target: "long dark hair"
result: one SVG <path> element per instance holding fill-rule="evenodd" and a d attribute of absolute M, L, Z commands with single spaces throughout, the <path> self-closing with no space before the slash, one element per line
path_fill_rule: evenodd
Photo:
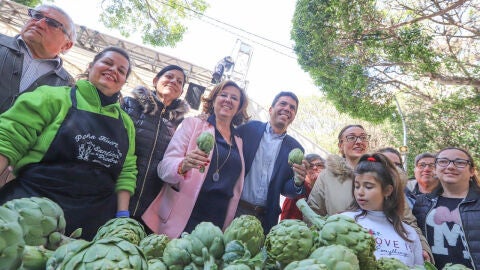
<path fill-rule="evenodd" d="M 377 152 L 372 154 L 366 154 L 361 157 L 354 171 L 356 176 L 367 173 L 375 173 L 375 178 L 381 185 L 383 192 L 390 184 L 392 187 L 392 193 L 388 196 L 384 198 L 383 205 L 383 212 L 387 218 L 387 219 L 393 226 L 395 231 L 405 240 L 411 242 L 405 229 L 402 223 L 402 219 L 405 205 L 405 197 L 401 177 L 396 167 L 386 156 Z M 350 208 L 351 209 L 361 209 L 356 200 L 354 200 Z M 359 217 L 367 215 L 367 211 L 362 209 L 361 213 L 355 217 L 356 221 Z M 354 197 L 355 185 L 355 181 L 352 182 L 352 194 Z"/>

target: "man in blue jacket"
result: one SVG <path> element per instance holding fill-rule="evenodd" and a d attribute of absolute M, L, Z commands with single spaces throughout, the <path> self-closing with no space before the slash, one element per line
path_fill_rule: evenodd
<path fill-rule="evenodd" d="M 299 148 L 304 151 L 303 147 L 292 137 L 286 134 L 287 128 L 294 121 L 298 107 L 298 98 L 293 92 L 280 92 L 274 99 L 269 110 L 270 118 L 269 122 L 251 121 L 239 127 L 238 131 L 243 140 L 245 165 L 245 180 L 242 194 L 236 214 L 238 216 L 245 214 L 256 216 L 261 222 L 266 234 L 277 223 L 281 210 L 279 202 L 280 194 L 293 198 L 305 192 L 303 181 L 305 180 L 306 168 L 304 164 L 292 166 L 288 164 L 288 153 L 295 148 Z M 294 179 L 295 175 L 299 181 L 296 185 Z"/>

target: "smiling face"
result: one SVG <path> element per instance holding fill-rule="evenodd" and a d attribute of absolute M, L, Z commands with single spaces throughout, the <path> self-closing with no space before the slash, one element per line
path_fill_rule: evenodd
<path fill-rule="evenodd" d="M 467 164 L 464 168 L 459 168 L 452 163 L 454 162 L 450 162 L 446 167 L 442 167 L 437 163 L 435 167 L 435 171 L 437 176 L 445 189 L 452 187 L 458 189 L 459 187 L 468 190 L 470 178 L 474 175 L 474 170 L 471 166 L 471 164 Z M 466 160 L 470 161 L 468 156 L 463 152 L 459 150 L 455 149 L 448 149 L 439 153 L 437 157 L 437 162 L 439 159 L 458 160 Z"/>
<path fill-rule="evenodd" d="M 292 123 L 295 118 L 297 110 L 297 103 L 294 99 L 289 96 L 281 96 L 275 104 L 274 106 L 270 107 L 269 111 L 270 117 L 270 123 L 275 133 L 280 134 L 285 132 L 288 126 Z"/>
<path fill-rule="evenodd" d="M 354 195 L 355 199 L 358 204 L 363 210 L 374 211 L 382 211 L 384 198 L 392 193 L 393 188 L 390 184 L 383 191 L 381 183 L 377 179 L 377 173 L 363 173 L 355 176 L 354 185 Z"/>
<path fill-rule="evenodd" d="M 432 186 L 436 186 L 438 180 L 434 178 L 435 174 L 435 159 L 430 157 L 426 157 L 419 160 L 418 161 L 414 169 L 414 172 L 415 178 L 421 185 Z"/>
<path fill-rule="evenodd" d="M 341 139 L 338 145 L 341 154 L 345 156 L 349 160 L 357 160 L 364 154 L 368 151 L 369 144 L 368 140 L 363 140 L 360 138 L 367 138 L 368 136 L 364 129 L 354 126 L 345 130 L 341 136 Z M 354 136 L 359 137 L 352 141 L 347 141 L 347 137 L 352 137 L 350 136 Z"/>
<path fill-rule="evenodd" d="M 52 59 L 62 52 L 66 51 L 72 47 L 73 43 L 67 35 L 60 28 L 56 28 L 48 25 L 45 19 L 38 20 L 34 18 L 30 18 L 20 32 L 22 38 L 28 46 L 34 58 L 39 59 Z M 44 16 L 55 20 L 62 24 L 67 32 L 71 29 L 67 19 L 59 12 L 54 9 L 46 7 L 40 7 L 36 10 Z"/>
<path fill-rule="evenodd" d="M 127 73 L 129 69 L 129 62 L 124 56 L 119 53 L 112 51 L 107 51 L 95 62 L 91 64 L 88 70 L 88 80 L 102 93 L 107 96 L 111 96 L 119 92 L 125 83 L 127 77 Z"/>
<path fill-rule="evenodd" d="M 185 82 L 185 76 L 183 72 L 176 69 L 166 71 L 160 78 L 155 77 L 153 82 L 157 91 L 157 95 L 162 102 L 167 106 L 171 104 L 172 101 L 180 97 L 183 91 L 183 86 Z"/>
<path fill-rule="evenodd" d="M 241 94 L 240 90 L 233 86 L 229 85 L 222 89 L 215 98 L 213 105 L 213 109 L 217 120 L 222 120 L 231 121 L 238 111 L 240 106 Z"/>

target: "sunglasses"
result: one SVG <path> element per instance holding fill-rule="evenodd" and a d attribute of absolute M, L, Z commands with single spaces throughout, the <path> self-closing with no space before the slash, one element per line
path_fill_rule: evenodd
<path fill-rule="evenodd" d="M 34 9 L 28 9 L 28 16 L 32 18 L 34 20 L 39 21 L 43 19 L 45 19 L 46 24 L 50 27 L 57 29 L 59 29 L 66 35 L 70 38 L 70 36 L 66 30 L 63 24 L 52 18 L 46 16 L 41 13 L 41 12 Z"/>

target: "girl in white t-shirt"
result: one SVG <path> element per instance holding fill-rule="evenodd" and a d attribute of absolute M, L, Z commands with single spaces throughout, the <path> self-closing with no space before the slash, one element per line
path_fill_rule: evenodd
<path fill-rule="evenodd" d="M 341 213 L 355 219 L 357 223 L 368 230 L 375 237 L 376 247 L 375 255 L 377 259 L 384 257 L 390 257 L 398 259 L 409 266 L 423 265 L 422 248 L 418 235 L 412 227 L 402 222 L 403 209 L 405 196 L 404 195 L 402 182 L 397 170 L 393 164 L 382 153 L 375 153 L 371 155 L 367 154 L 363 155 L 355 168 L 355 179 L 353 183 L 353 195 L 355 199 L 349 211 Z"/>

